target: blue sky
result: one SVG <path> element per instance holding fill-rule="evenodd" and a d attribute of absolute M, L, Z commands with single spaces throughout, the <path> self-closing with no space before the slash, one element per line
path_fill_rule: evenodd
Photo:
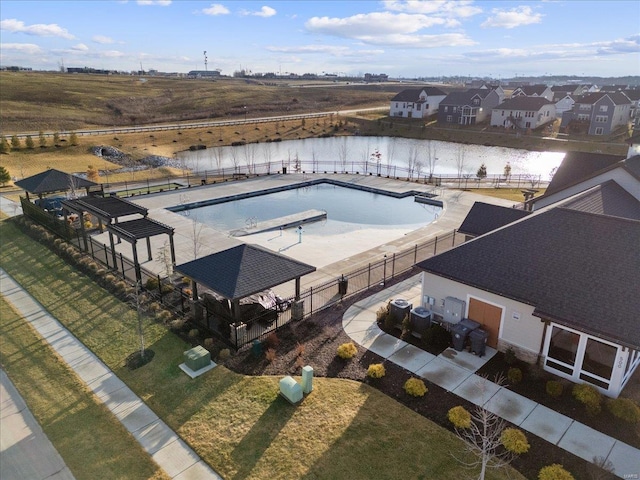
<path fill-rule="evenodd" d="M 449 75 L 506 77 L 549 74 L 615 76 L 640 74 L 640 4 L 637 0 L 609 1 L 552 0 L 542 1 L 393 0 L 381 1 L 200 1 L 165 0 L 91 1 L 0 1 L 0 64 L 55 70 L 61 62 L 67 67 L 88 67 L 123 70 L 154 69 L 167 72 L 184 72 L 205 68 L 203 51 L 207 52 L 208 70 L 219 69 L 226 76 L 241 68 L 255 72 L 362 74 L 366 72 L 408 77 Z"/>

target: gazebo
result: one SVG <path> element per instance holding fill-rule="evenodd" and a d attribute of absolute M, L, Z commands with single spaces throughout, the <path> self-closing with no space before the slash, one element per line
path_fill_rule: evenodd
<path fill-rule="evenodd" d="M 232 318 L 236 321 L 240 319 L 240 300 L 295 279 L 295 299 L 300 300 L 300 278 L 304 275 L 314 272 L 317 268 L 255 245 L 243 244 L 220 252 L 216 253 L 176 266 L 175 271 L 192 280 L 194 301 L 198 298 L 197 289 L 198 283 L 230 301 Z"/>
<path fill-rule="evenodd" d="M 23 179 L 14 183 L 25 191 L 27 200 L 30 201 L 29 194 L 36 194 L 41 200 L 45 194 L 60 192 L 65 192 L 71 189 L 84 189 L 87 195 L 95 191 L 95 187 L 99 187 L 100 195 L 103 195 L 102 185 L 71 174 L 54 169 L 50 169 L 46 171 Z"/>
<path fill-rule="evenodd" d="M 167 233 L 169 237 L 172 264 L 175 264 L 175 253 L 173 237 L 174 229 L 152 219 L 147 218 L 148 210 L 127 200 L 112 196 L 108 197 L 85 197 L 77 199 L 61 201 L 65 209 L 76 213 L 81 217 L 86 212 L 91 214 L 98 218 L 100 227 L 105 223 L 108 230 L 113 264 L 116 265 L 116 257 L 114 235 L 118 238 L 118 242 L 123 239 L 132 245 L 135 272 L 137 281 L 142 281 L 137 249 L 137 240 L 146 239 L 148 260 L 152 260 L 150 237 Z M 88 250 L 88 242 L 83 222 L 79 224 L 82 232 L 85 250 Z M 126 220 L 121 222 L 121 218 L 135 215 L 143 217 Z"/>

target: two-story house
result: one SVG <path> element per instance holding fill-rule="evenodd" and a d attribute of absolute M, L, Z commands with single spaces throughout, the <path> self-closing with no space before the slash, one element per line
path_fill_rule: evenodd
<path fill-rule="evenodd" d="M 575 103 L 572 110 L 564 113 L 562 117 L 561 128 L 572 129 L 585 132 L 590 135 L 609 135 L 618 127 L 628 124 L 631 119 L 632 101 L 624 93 L 618 92 L 613 93 L 603 92 L 596 92 L 575 98 Z"/>
<path fill-rule="evenodd" d="M 493 109 L 491 115 L 491 126 L 498 126 L 507 128 L 530 129 L 535 129 L 547 123 L 554 121 L 556 117 L 555 104 L 547 99 L 542 97 L 522 96 L 517 96 L 506 100 Z"/>
<path fill-rule="evenodd" d="M 424 118 L 437 113 L 440 102 L 446 97 L 446 93 L 435 87 L 422 87 L 424 88 L 407 89 L 402 91 L 392 98 L 390 105 L 390 117 L 419 118 Z"/>
<path fill-rule="evenodd" d="M 536 97 L 546 98 L 547 100 L 552 101 L 554 93 L 551 88 L 545 85 L 539 84 L 538 85 L 520 86 L 513 90 L 510 98 L 514 98 L 519 96 Z"/>
<path fill-rule="evenodd" d="M 490 117 L 491 110 L 501 102 L 501 97 L 497 90 L 486 88 L 473 89 L 463 92 L 453 92 L 448 95 L 440 103 L 437 119 L 438 124 L 449 124 L 470 125 L 482 122 Z"/>
<path fill-rule="evenodd" d="M 554 92 L 554 96 L 553 101 L 556 107 L 556 117 L 561 119 L 564 112 L 569 111 L 574 107 L 575 101 L 573 95 L 565 92 Z"/>

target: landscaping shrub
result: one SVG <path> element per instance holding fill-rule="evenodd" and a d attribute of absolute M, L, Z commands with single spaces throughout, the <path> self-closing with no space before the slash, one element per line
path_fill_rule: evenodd
<path fill-rule="evenodd" d="M 231 354 L 230 350 L 225 348 L 226 349 L 223 349 L 219 352 L 218 359 L 219 362 L 223 362 L 229 358 Z"/>
<path fill-rule="evenodd" d="M 523 375 L 521 369 L 516 367 L 513 367 L 508 369 L 507 376 L 508 379 L 512 384 L 516 384 L 522 381 Z"/>
<path fill-rule="evenodd" d="M 470 412 L 461 406 L 457 406 L 452 408 L 448 411 L 447 417 L 450 422 L 457 428 L 466 429 L 471 427 L 471 416 Z"/>
<path fill-rule="evenodd" d="M 553 398 L 557 398 L 561 396 L 563 392 L 563 384 L 559 381 L 553 380 L 549 380 L 546 384 L 546 392 L 549 396 Z"/>
<path fill-rule="evenodd" d="M 337 349 L 337 354 L 341 359 L 347 360 L 353 358 L 357 353 L 357 348 L 353 342 L 349 342 L 340 345 Z"/>
<path fill-rule="evenodd" d="M 160 289 L 161 293 L 164 294 L 168 294 L 172 292 L 173 292 L 174 288 L 172 285 L 167 284 L 163 284 Z"/>
<path fill-rule="evenodd" d="M 182 319 L 175 319 L 170 321 L 169 322 L 169 326 L 172 331 L 178 332 L 182 330 L 186 324 L 186 320 Z M 167 311 L 163 311 L 161 315 L 166 313 L 170 316 L 172 315 Z"/>
<path fill-rule="evenodd" d="M 386 308 L 388 313 L 385 317 L 384 322 L 384 327 L 388 330 L 392 329 L 395 325 L 396 320 L 395 319 L 389 312 L 390 308 L 390 300 L 387 304 Z"/>
<path fill-rule="evenodd" d="M 386 372 L 385 368 L 383 364 L 379 363 L 380 364 L 370 364 L 367 370 L 367 375 L 369 378 L 376 379 L 381 378 L 385 376 Z"/>
<path fill-rule="evenodd" d="M 376 315 L 376 319 L 378 324 L 381 325 L 386 325 L 387 319 L 389 315 L 389 304 L 387 304 L 382 306 L 377 310 Z"/>
<path fill-rule="evenodd" d="M 294 364 L 297 369 L 300 369 L 304 367 L 305 361 L 303 357 L 302 356 L 298 356 L 296 359 Z"/>
<path fill-rule="evenodd" d="M 197 329 L 192 329 L 188 331 L 188 336 L 190 339 L 194 339 L 197 338 L 199 334 L 199 330 Z"/>
<path fill-rule="evenodd" d="M 611 399 L 607 400 L 606 405 L 608 409 L 614 416 L 623 420 L 629 423 L 640 423 L 640 407 L 632 400 L 628 398 L 618 398 L 616 399 Z"/>
<path fill-rule="evenodd" d="M 280 340 L 275 332 L 273 332 L 266 336 L 265 343 L 269 349 L 270 348 L 276 349 L 279 345 L 280 344 Z"/>
<path fill-rule="evenodd" d="M 204 348 L 205 348 L 210 351 L 212 351 L 214 347 L 215 343 L 215 342 L 214 338 L 209 337 L 204 339 L 203 344 Z"/>
<path fill-rule="evenodd" d="M 439 325 L 432 325 L 426 329 L 422 334 L 422 340 L 425 346 L 442 347 L 448 346 L 451 340 L 451 336 L 449 332 L 444 328 Z"/>
<path fill-rule="evenodd" d="M 423 380 L 414 377 L 407 380 L 404 385 L 404 389 L 406 393 L 412 396 L 417 397 L 421 397 L 425 395 L 428 390 L 425 385 Z"/>
<path fill-rule="evenodd" d="M 601 410 L 602 396 L 600 392 L 593 386 L 586 384 L 577 384 L 573 387 L 572 394 L 576 400 L 585 405 L 587 413 L 592 416 L 599 414 Z"/>
<path fill-rule="evenodd" d="M 297 343 L 296 345 L 295 352 L 297 357 L 301 357 L 304 355 L 305 351 L 305 345 L 300 343 Z"/>
<path fill-rule="evenodd" d="M 575 480 L 572 474 L 563 468 L 563 466 L 559 464 L 551 464 L 553 465 L 546 466 L 541 469 L 538 475 L 538 480 Z"/>
<path fill-rule="evenodd" d="M 270 348 L 266 350 L 265 355 L 266 358 L 269 363 L 272 363 L 276 358 L 276 350 L 272 348 Z"/>
<path fill-rule="evenodd" d="M 148 278 L 145 284 L 145 288 L 148 290 L 152 291 L 153 290 L 157 290 L 159 285 L 158 279 L 154 277 L 149 277 L 151 278 Z"/>
<path fill-rule="evenodd" d="M 515 428 L 505 428 L 501 434 L 500 440 L 505 449 L 513 453 L 520 455 L 528 452 L 530 448 L 527 438 L 522 430 Z"/>
<path fill-rule="evenodd" d="M 518 359 L 513 348 L 509 347 L 504 353 L 504 360 L 507 365 L 512 365 L 516 363 Z"/>
<path fill-rule="evenodd" d="M 411 334 L 411 323 L 409 315 L 408 314 L 403 318 L 402 323 L 402 328 L 401 339 L 406 340 Z"/>

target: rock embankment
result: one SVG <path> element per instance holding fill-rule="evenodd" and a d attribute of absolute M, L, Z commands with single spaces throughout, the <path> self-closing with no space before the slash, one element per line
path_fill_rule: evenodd
<path fill-rule="evenodd" d="M 138 161 L 134 161 L 129 155 L 112 146 L 99 145 L 91 148 L 91 152 L 98 157 L 103 158 L 122 167 L 129 170 L 136 169 L 136 170 L 150 168 L 167 167 L 182 168 L 183 166 L 178 159 L 155 155 L 145 157 Z"/>

